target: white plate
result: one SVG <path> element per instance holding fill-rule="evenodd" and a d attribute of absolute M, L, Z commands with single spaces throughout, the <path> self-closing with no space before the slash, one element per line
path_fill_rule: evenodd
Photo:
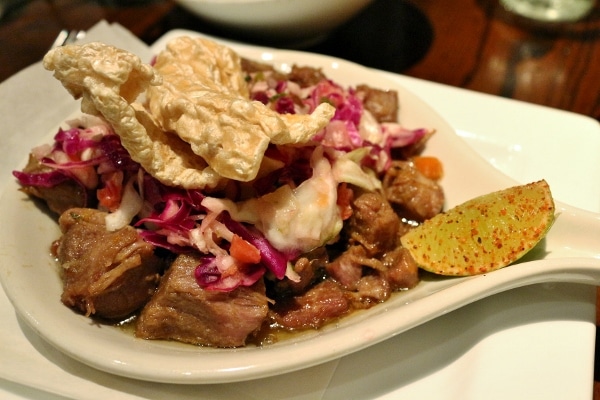
<path fill-rule="evenodd" d="M 430 106 L 441 113 L 462 138 L 490 163 L 506 174 L 522 182 L 529 182 L 543 178 L 548 181 L 557 199 L 568 204 L 591 211 L 600 212 L 600 186 L 589 182 L 600 182 L 600 163 L 595 161 L 600 151 L 600 124 L 595 119 L 579 114 L 435 83 L 395 74 L 380 72 L 425 99 Z"/>
<path fill-rule="evenodd" d="M 250 347 L 236 350 L 200 348 L 181 344 L 139 340 L 116 328 L 94 324 L 91 320 L 72 312 L 60 303 L 61 284 L 48 249 L 51 241 L 58 237 L 58 230 L 54 221 L 43 213 L 19 191 L 16 182 L 9 182 L 0 201 L 0 217 L 4 225 L 0 240 L 0 250 L 4 263 L 0 277 L 6 293 L 23 319 L 41 336 L 54 346 L 72 357 L 98 369 L 119 375 L 158 382 L 187 383 L 214 383 L 239 381 L 280 374 L 322 363 L 365 348 L 481 298 L 512 288 L 539 282 L 566 281 L 594 284 L 600 280 L 600 250 L 595 242 L 600 232 L 600 215 L 559 205 L 561 215 L 544 243 L 531 256 L 550 259 L 512 267 L 483 276 L 460 279 L 427 279 L 416 288 L 396 296 L 389 301 L 368 311 L 345 319 L 337 326 L 263 348 Z M 434 127 L 438 131 L 426 151 L 441 158 L 445 166 L 444 185 L 450 207 L 474 196 L 515 184 L 511 180 L 492 167 L 461 140 L 439 116 L 416 96 L 371 70 L 336 59 L 303 53 L 260 49 L 247 46 L 235 46 L 236 50 L 249 57 L 271 62 L 283 68 L 293 63 L 321 66 L 329 76 L 345 84 L 367 83 L 376 87 L 396 89 L 400 94 L 402 122 L 409 127 Z"/>

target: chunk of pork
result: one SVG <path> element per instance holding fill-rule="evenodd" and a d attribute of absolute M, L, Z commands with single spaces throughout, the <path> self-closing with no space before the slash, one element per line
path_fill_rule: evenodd
<path fill-rule="evenodd" d="M 177 257 L 162 279 L 157 292 L 141 312 L 136 328 L 136 336 L 146 339 L 154 339 L 175 340 L 191 344 L 220 347 L 236 347 L 244 345 L 249 335 L 259 330 L 268 313 L 268 302 L 265 292 L 264 282 L 260 280 L 251 287 L 239 287 L 229 292 L 202 289 L 198 284 L 194 277 L 195 268 L 200 262 L 200 254 L 184 254 Z"/>
<path fill-rule="evenodd" d="M 150 298 L 155 291 L 162 262 L 154 253 L 154 247 L 141 239 L 135 229 L 129 226 L 113 232 L 107 230 L 104 222 L 106 213 L 94 209 L 74 208 L 66 211 L 59 217 L 59 225 L 63 234 L 57 243 L 56 254 L 59 262 L 62 266 L 63 290 L 61 299 L 64 304 L 88 315 L 110 319 L 117 319 L 125 317 L 140 309 Z"/>

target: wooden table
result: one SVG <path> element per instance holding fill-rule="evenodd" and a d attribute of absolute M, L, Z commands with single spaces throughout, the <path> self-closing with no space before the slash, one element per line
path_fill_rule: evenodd
<path fill-rule="evenodd" d="M 451 4 L 437 0 L 378 0 L 358 18 L 336 32 L 326 41 L 306 49 L 342 57 L 367 65 L 432 81 L 583 114 L 600 121 L 600 2 L 586 19 L 576 23 L 564 25 L 538 25 L 517 18 L 503 10 L 496 0 L 454 0 Z M 208 25 L 181 9 L 169 0 L 30 0 L 26 0 L 0 20 L 0 82 L 28 65 L 40 60 L 61 29 L 87 29 L 102 19 L 119 23 L 150 44 L 165 32 L 179 27 L 224 36 L 228 34 Z M 600 385 L 596 385 L 594 398 L 600 399 Z"/>
<path fill-rule="evenodd" d="M 330 42 L 308 49 L 345 57 L 369 65 L 428 80 L 580 113 L 600 120 L 600 4 L 586 20 L 574 24 L 553 26 L 534 26 L 507 14 L 495 0 L 454 0 L 452 6 L 433 0 L 378 0 L 363 16 L 340 30 Z M 176 28 L 186 28 L 227 36 L 176 6 L 172 1 L 117 0 L 25 0 L 24 4 L 10 12 L 0 23 L 0 81 L 41 58 L 61 29 L 87 29 L 101 19 L 119 23 L 150 44 L 164 32 Z M 359 29 L 361 40 L 353 33 Z"/>

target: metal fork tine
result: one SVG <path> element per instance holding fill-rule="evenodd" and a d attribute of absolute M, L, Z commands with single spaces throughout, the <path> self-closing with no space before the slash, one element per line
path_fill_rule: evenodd
<path fill-rule="evenodd" d="M 85 31 L 81 30 L 74 30 L 72 31 L 71 31 L 68 38 L 67 39 L 68 43 L 72 43 L 77 41 L 85 37 L 86 33 Z"/>
<path fill-rule="evenodd" d="M 51 46 L 53 48 L 76 42 L 76 41 L 81 39 L 85 37 L 85 31 L 81 30 L 72 30 L 63 29 L 59 33 Z"/>
<path fill-rule="evenodd" d="M 69 30 L 64 29 L 59 32 L 59 33 L 52 44 L 51 47 L 52 48 L 58 47 L 63 45 L 68 37 L 69 33 Z"/>

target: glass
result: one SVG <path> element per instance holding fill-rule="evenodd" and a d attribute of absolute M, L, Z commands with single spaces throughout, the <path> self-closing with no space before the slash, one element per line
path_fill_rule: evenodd
<path fill-rule="evenodd" d="M 590 12 L 593 7 L 595 0 L 500 0 L 501 4 L 508 10 L 515 13 L 528 18 L 544 21 L 554 21 L 558 22 L 567 21 L 574 21 L 582 18 Z"/>

